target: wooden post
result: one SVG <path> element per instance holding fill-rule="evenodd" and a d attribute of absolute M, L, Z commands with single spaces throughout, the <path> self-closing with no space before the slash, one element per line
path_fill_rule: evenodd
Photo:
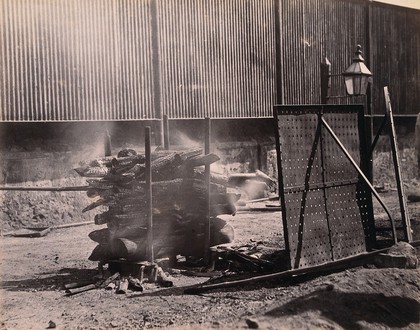
<path fill-rule="evenodd" d="M 365 54 L 365 61 L 368 67 L 371 67 L 373 60 L 373 54 L 372 50 L 375 46 L 375 41 L 372 35 L 372 1 L 366 1 L 367 10 L 365 11 L 366 15 L 366 37 L 367 35 Z M 366 106 L 366 114 L 369 118 L 366 120 L 367 140 L 368 146 L 372 143 L 374 132 L 373 128 L 374 122 L 372 103 L 372 92 L 373 80 L 367 85 L 367 92 L 365 100 Z M 369 179 L 373 182 L 373 165 L 372 152 L 369 159 L 369 167 L 370 175 Z"/>
<path fill-rule="evenodd" d="M 146 160 L 145 167 L 146 194 L 146 202 L 147 224 L 147 256 L 149 260 L 152 264 L 154 260 L 153 239 L 153 225 L 152 202 L 152 182 L 151 159 L 151 130 L 149 125 L 145 129 L 145 156 Z"/>
<path fill-rule="evenodd" d="M 397 187 L 398 192 L 401 215 L 405 238 L 409 242 L 413 241 L 412 240 L 411 225 L 405 198 L 404 190 L 401 173 L 400 163 L 397 149 L 397 145 L 395 128 L 390 98 L 388 88 L 386 85 L 384 88 L 385 102 L 387 113 L 389 120 L 390 130 L 389 130 L 392 153 L 395 172 Z"/>
<path fill-rule="evenodd" d="M 205 239 L 204 250 L 205 248 L 204 254 L 206 262 L 210 262 L 210 222 L 211 204 L 210 197 L 211 199 L 210 188 L 210 164 L 205 164 L 205 184 L 207 192 L 206 214 L 207 216 L 205 227 Z M 209 155 L 210 151 L 211 131 L 211 119 L 207 117 L 205 119 L 205 140 L 204 153 Z"/>
<path fill-rule="evenodd" d="M 163 138 L 164 140 L 163 133 L 163 120 L 158 120 L 150 123 L 152 131 L 152 137 L 156 146 L 163 146 Z"/>
<path fill-rule="evenodd" d="M 261 171 L 263 170 L 262 165 L 263 167 L 262 163 L 263 165 L 262 156 L 262 147 L 260 143 L 258 143 L 257 146 L 257 169 Z"/>
<path fill-rule="evenodd" d="M 321 63 L 321 104 L 326 104 L 328 103 L 329 95 L 329 91 L 331 84 L 331 64 L 327 57 L 325 57 Z"/>
<path fill-rule="evenodd" d="M 169 150 L 169 126 L 168 117 L 165 113 L 163 116 L 163 132 L 164 148 L 167 150 Z"/>
<path fill-rule="evenodd" d="M 112 155 L 111 148 L 111 138 L 108 130 L 106 130 L 104 140 L 104 155 L 105 157 L 110 156 Z"/>

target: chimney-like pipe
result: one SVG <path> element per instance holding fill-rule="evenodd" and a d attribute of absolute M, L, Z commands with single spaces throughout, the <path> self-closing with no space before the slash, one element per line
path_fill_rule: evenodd
<path fill-rule="evenodd" d="M 104 138 L 104 153 L 105 157 L 110 156 L 112 155 L 111 148 L 111 137 L 108 130 L 106 130 Z"/>
<path fill-rule="evenodd" d="M 204 255 L 206 262 L 210 263 L 210 239 L 211 241 L 210 232 L 210 224 L 211 202 L 210 179 L 210 163 L 205 166 L 205 181 L 207 196 L 206 213 L 207 217 L 205 227 L 205 234 Z M 205 141 L 204 150 L 205 154 L 210 154 L 211 128 L 211 119 L 207 117 L 205 119 Z"/>
<path fill-rule="evenodd" d="M 148 260 L 152 263 L 154 262 L 153 235 L 153 225 L 152 202 L 152 181 L 151 158 L 151 130 L 149 125 L 145 129 L 145 155 L 146 161 L 145 165 L 146 197 L 147 226 L 147 256 Z"/>

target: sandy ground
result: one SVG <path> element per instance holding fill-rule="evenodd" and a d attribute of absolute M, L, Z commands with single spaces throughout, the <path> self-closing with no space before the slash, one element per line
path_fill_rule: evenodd
<path fill-rule="evenodd" d="M 87 259 L 96 244 L 87 236 L 90 232 L 102 227 L 91 224 L 77 227 L 54 229 L 44 237 L 36 238 L 0 237 L 0 329 L 46 329 L 52 320 L 58 329 L 126 329 L 171 328 L 194 329 L 198 328 L 237 329 L 258 327 L 262 329 L 420 329 L 420 269 L 376 268 L 372 265 L 284 281 L 269 281 L 226 289 L 213 290 L 197 295 L 185 295 L 183 289 L 211 280 L 216 281 L 221 279 L 173 274 L 175 287 L 161 288 L 152 283 L 146 283 L 143 293 L 129 291 L 125 295 L 102 289 L 97 289 L 72 296 L 66 296 L 63 284 L 93 279 L 98 273 L 97 264 Z M 51 226 L 94 219 L 92 213 L 81 213 L 81 209 L 90 203 L 85 194 L 79 192 L 69 193 L 44 193 L 24 192 L 18 193 L 9 191 L 2 194 L 0 213 L 0 234 L 25 226 Z M 284 248 L 281 212 L 240 212 L 235 216 L 224 217 L 235 229 L 235 246 Z M 382 157 L 376 157 L 377 184 L 392 182 L 388 154 L 384 153 Z M 420 240 L 420 203 L 410 203 L 409 208 L 415 240 Z M 416 167 L 410 165 L 414 156 L 412 152 L 403 157 L 403 166 L 409 180 L 417 176 Z M 398 217 L 398 201 L 394 191 L 383 195 L 393 214 Z M 44 183 L 48 186 L 78 185 L 80 180 L 75 177 Z M 413 186 L 408 182 L 410 187 L 420 190 L 418 182 Z M 384 213 L 375 203 L 376 213 Z"/>
<path fill-rule="evenodd" d="M 257 326 L 262 329 L 289 329 L 293 328 L 310 329 L 380 329 L 399 328 L 420 329 L 420 269 L 400 269 L 392 268 L 378 269 L 372 266 L 348 269 L 339 272 L 305 277 L 291 281 L 271 281 L 233 288 L 215 290 L 197 295 L 185 295 L 184 288 L 204 282 L 209 278 L 180 275 L 174 275 L 175 286 L 171 288 L 160 288 L 155 284 L 146 284 L 143 293 L 129 291 L 124 295 L 102 289 L 94 290 L 66 297 L 63 285 L 70 282 L 91 279 L 97 274 L 97 264 L 88 260 L 88 256 L 96 244 L 88 238 L 88 233 L 99 227 L 92 225 L 52 230 L 46 237 L 33 238 L 2 237 L 0 241 L 1 301 L 0 329 L 46 329 L 52 320 L 58 329 L 110 329 L 155 328 L 160 327 L 190 329 L 202 328 L 231 329 L 251 328 Z M 235 228 L 235 245 L 263 245 L 282 248 L 281 212 L 249 212 L 225 217 Z M 410 210 L 413 214 L 417 240 L 420 204 L 410 204 Z"/>

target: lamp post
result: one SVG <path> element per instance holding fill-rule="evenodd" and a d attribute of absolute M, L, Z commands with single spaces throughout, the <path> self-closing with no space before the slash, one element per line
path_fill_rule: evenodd
<path fill-rule="evenodd" d="M 346 71 L 342 73 L 345 82 L 346 90 L 347 94 L 351 96 L 364 95 L 366 94 L 368 84 L 371 80 L 372 73 L 370 71 L 366 66 L 364 62 L 364 58 L 362 56 L 361 46 L 357 44 L 357 49 L 355 53 L 352 64 L 348 67 Z"/>
<path fill-rule="evenodd" d="M 362 56 L 361 45 L 357 45 L 357 49 L 354 57 L 351 64 L 342 74 L 345 84 L 347 96 L 361 96 L 366 95 L 368 85 L 372 78 L 372 74 L 365 64 Z M 365 114 L 366 140 L 367 145 L 372 145 L 373 125 L 373 120 L 372 116 Z M 373 178 L 373 165 L 372 152 L 370 152 L 368 156 L 367 163 L 368 161 L 367 169 L 368 173 L 365 173 L 371 182 Z"/>
<path fill-rule="evenodd" d="M 362 55 L 361 46 L 357 44 L 357 49 L 351 65 L 341 74 L 331 74 L 331 62 L 326 58 L 324 58 L 320 66 L 321 80 L 321 104 L 327 104 L 332 99 L 345 99 L 355 97 L 365 96 L 367 92 L 367 88 L 372 79 L 372 74 L 365 64 Z M 347 95 L 342 95 L 330 96 L 331 77 L 343 76 Z M 373 119 L 368 108 L 366 98 L 365 101 L 368 114 L 365 113 L 366 141 L 367 145 L 372 145 L 373 125 Z M 372 181 L 372 158 L 370 153 L 368 161 L 368 170 L 367 177 Z"/>

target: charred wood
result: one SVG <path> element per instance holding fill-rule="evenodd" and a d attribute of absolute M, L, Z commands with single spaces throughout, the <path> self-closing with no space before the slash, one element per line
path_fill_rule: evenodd
<path fill-rule="evenodd" d="M 103 228 L 105 229 L 96 230 L 89 233 L 89 238 L 96 242 L 100 244 L 108 244 L 110 240 L 110 233 L 108 229 L 107 228 Z"/>
<path fill-rule="evenodd" d="M 119 257 L 118 255 L 112 254 L 111 247 L 107 244 L 98 244 L 93 250 L 91 254 L 88 258 L 91 261 L 103 261 L 105 262 Z"/>
<path fill-rule="evenodd" d="M 114 198 L 110 197 L 107 198 L 102 199 L 100 199 L 92 203 L 86 207 L 82 210 L 82 213 L 89 211 L 99 206 L 106 205 L 115 205 L 116 203 Z"/>
<path fill-rule="evenodd" d="M 109 211 L 105 211 L 107 212 L 100 213 L 95 215 L 94 219 L 94 223 L 97 225 L 100 225 L 108 223 L 112 218 L 112 216 Z"/>
<path fill-rule="evenodd" d="M 166 287 L 172 287 L 173 285 L 173 278 L 165 273 L 161 267 L 157 267 L 156 271 L 157 273 L 157 281 L 161 286 Z"/>
<path fill-rule="evenodd" d="M 224 175 L 212 172 L 210 174 L 210 179 L 211 183 L 219 184 L 222 185 L 227 186 L 228 184 L 228 177 Z M 192 175 L 193 178 L 196 179 L 203 181 L 205 180 L 204 177 L 204 169 L 202 168 L 195 168 Z"/>
<path fill-rule="evenodd" d="M 80 176 L 87 177 L 104 177 L 110 173 L 110 168 L 102 166 L 92 167 L 87 166 L 83 167 L 79 167 L 74 169 Z"/>
<path fill-rule="evenodd" d="M 127 278 L 121 278 L 119 282 L 118 283 L 116 291 L 117 294 L 125 294 L 127 292 L 128 288 L 129 282 Z"/>
<path fill-rule="evenodd" d="M 217 155 L 213 154 L 208 154 L 206 155 L 200 155 L 190 158 L 185 162 L 184 166 L 188 168 L 196 167 L 200 166 L 209 165 L 221 159 Z"/>
<path fill-rule="evenodd" d="M 88 166 L 93 167 L 111 167 L 111 165 L 112 159 L 115 157 L 109 156 L 101 158 L 100 158 L 93 160 L 91 160 L 88 164 Z"/>

